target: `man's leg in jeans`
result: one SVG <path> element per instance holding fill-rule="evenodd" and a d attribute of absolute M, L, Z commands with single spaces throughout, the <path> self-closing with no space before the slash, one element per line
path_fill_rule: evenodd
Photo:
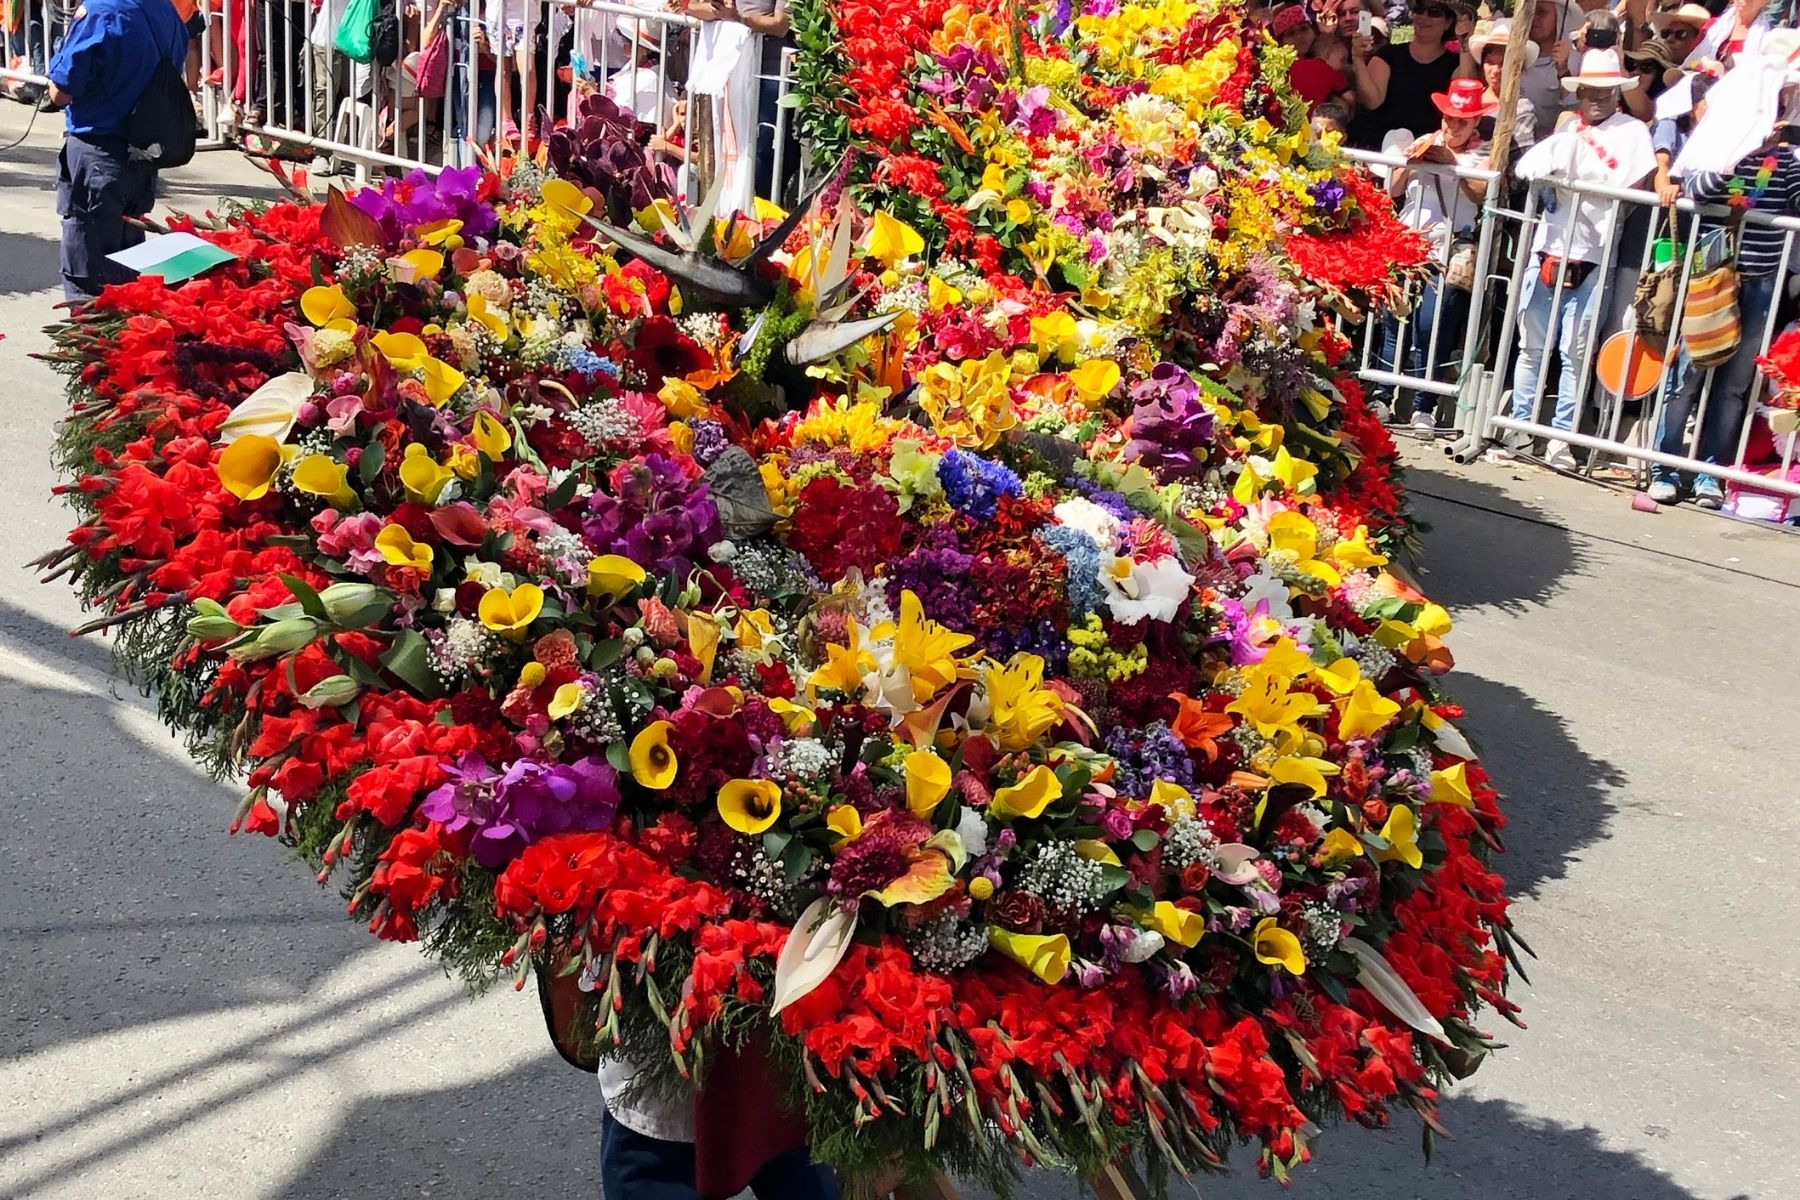
<path fill-rule="evenodd" d="M 602 1195 L 606 1200 L 700 1200 L 695 1185 L 695 1161 L 693 1143 L 665 1141 L 637 1133 L 616 1121 L 610 1113 L 603 1113 L 602 1125 L 601 1168 Z"/>
<path fill-rule="evenodd" d="M 1519 338 L 1513 387 L 1512 416 L 1515 420 L 1534 422 L 1538 388 L 1549 346 L 1553 289 L 1544 287 L 1536 273 L 1530 273 L 1521 292 L 1518 324 Z"/>
<path fill-rule="evenodd" d="M 751 1189 L 758 1200 L 839 1200 L 840 1191 L 834 1175 L 830 1171 L 814 1164 L 805 1150 L 797 1150 L 781 1156 L 764 1165 L 752 1180 Z"/>
<path fill-rule="evenodd" d="M 1577 410 L 1586 373 L 1592 368 L 1587 355 L 1593 343 L 1594 324 L 1600 305 L 1599 271 L 1592 269 L 1579 287 L 1565 289 L 1557 317 L 1558 335 L 1557 340 L 1561 361 L 1553 425 L 1557 430 L 1572 431 L 1577 427 L 1579 414 Z"/>
<path fill-rule="evenodd" d="M 1715 372 L 1712 399 L 1704 416 L 1699 442 L 1699 458 L 1708 463 L 1735 465 L 1743 418 L 1762 378 L 1755 364 L 1769 310 L 1775 301 L 1775 275 L 1740 278 L 1738 303 L 1743 336 L 1732 359 Z M 1716 480 L 1703 475 L 1695 486 L 1699 491 L 1709 483 L 1716 489 L 1720 486 Z"/>
<path fill-rule="evenodd" d="M 1678 456 L 1687 456 L 1686 426 L 1696 400 L 1700 383 L 1706 373 L 1693 367 L 1683 348 L 1666 377 L 1663 403 L 1658 416 L 1654 447 L 1661 453 Z M 1653 463 L 1651 470 L 1652 484 L 1662 483 L 1678 488 L 1682 485 L 1681 474 L 1675 467 Z"/>

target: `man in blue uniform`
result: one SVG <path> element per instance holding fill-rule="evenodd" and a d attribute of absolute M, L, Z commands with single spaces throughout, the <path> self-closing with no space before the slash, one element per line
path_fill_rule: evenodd
<path fill-rule="evenodd" d="M 154 202 L 155 169 L 133 158 L 125 137 L 128 118 L 162 58 L 181 68 L 186 62 L 187 30 L 169 0 L 85 0 L 49 68 L 52 100 L 65 107 L 66 139 L 61 153 L 57 201 L 63 219 L 61 260 L 65 297 L 71 300 L 96 297 L 105 283 L 129 278 L 129 273 L 106 261 L 107 255 L 142 241 L 142 230 L 127 226 L 124 218 L 148 213 Z"/>

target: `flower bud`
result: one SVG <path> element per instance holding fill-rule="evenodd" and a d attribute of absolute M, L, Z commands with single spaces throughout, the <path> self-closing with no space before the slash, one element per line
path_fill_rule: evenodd
<path fill-rule="evenodd" d="M 230 656 L 239 661 L 256 661 L 293 651 L 308 645 L 317 636 L 318 624 L 313 618 L 299 617 L 278 621 L 263 627 L 247 642 L 230 650 Z"/>
<path fill-rule="evenodd" d="M 195 615 L 187 622 L 186 631 L 190 636 L 203 641 L 220 641 L 235 637 L 242 632 L 242 627 L 226 614 L 225 609 L 215 601 L 203 598 L 193 602 L 192 607 Z"/>
<path fill-rule="evenodd" d="M 315 709 L 346 704 L 355 699 L 360 691 L 360 685 L 348 675 L 338 674 L 321 680 L 299 696 L 299 701 L 307 707 Z"/>
<path fill-rule="evenodd" d="M 337 625 L 348 628 L 362 628 L 372 624 L 384 617 L 392 606 L 392 598 L 389 593 L 370 584 L 357 582 L 342 582 L 330 585 L 318 594 L 329 618 Z"/>

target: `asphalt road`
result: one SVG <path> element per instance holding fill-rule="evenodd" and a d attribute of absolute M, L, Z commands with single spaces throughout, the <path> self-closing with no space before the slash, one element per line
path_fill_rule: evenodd
<path fill-rule="evenodd" d="M 1392 1132 L 1333 1129 L 1289 1193 L 1296 1200 L 1790 1200 L 1800 1196 L 1800 1046 L 1792 1020 L 1800 978 L 1792 737 L 1800 724 L 1800 539 L 1686 512 L 1632 513 L 1623 497 L 1520 468 L 1447 469 L 1423 457 L 1412 478 L 1418 511 L 1432 523 L 1422 580 L 1457 618 L 1455 691 L 1507 797 L 1517 922 L 1540 956 L 1518 993 L 1532 1027 L 1443 1105 L 1456 1138 L 1423 1163 L 1416 1122 L 1401 1118 Z M 66 591 L 40 586 L 18 564 L 60 540 L 67 518 L 52 496 L 47 448 L 61 402 L 56 376 L 31 359 L 56 298 L 55 135 L 45 128 L 0 158 L 0 506 L 0 1110 L 0 1196 L 40 1199 L 594 1198 L 598 1090 L 550 1054 L 533 1000 L 506 992 L 470 999 L 409 948 L 377 945 L 271 843 L 223 834 L 236 797 L 195 773 L 137 695 L 109 680 L 104 643 L 64 636 L 79 614 Z M 170 204 L 205 208 L 218 193 L 253 194 L 258 177 L 230 154 L 208 154 L 167 182 Z M 1241 1177 L 1204 1183 L 1199 1193 L 1220 1200 L 1273 1196 L 1276 1185 Z M 19 135 L 26 110 L 0 103 L 0 145 Z M 1065 1181 L 1033 1175 L 1024 1195 L 1074 1196 Z"/>

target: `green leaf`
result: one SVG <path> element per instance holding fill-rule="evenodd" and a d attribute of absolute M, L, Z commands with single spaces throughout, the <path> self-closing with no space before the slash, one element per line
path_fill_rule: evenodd
<path fill-rule="evenodd" d="M 794 848 L 784 861 L 784 872 L 787 883 L 791 885 L 797 883 L 814 861 L 814 852 L 803 844 Z"/>
<path fill-rule="evenodd" d="M 625 645 L 622 638 L 610 638 L 595 643 L 586 657 L 587 666 L 596 672 L 604 670 L 620 660 L 624 656 Z"/>
<path fill-rule="evenodd" d="M 290 574 L 281 573 L 278 577 L 296 599 L 304 615 L 323 621 L 329 620 L 324 604 L 317 591 L 304 581 Z"/>
<path fill-rule="evenodd" d="M 1110 892 L 1126 886 L 1132 879 L 1130 872 L 1123 868 L 1103 863 L 1100 868 L 1101 876 L 1101 886 L 1105 891 Z"/>
<path fill-rule="evenodd" d="M 553 512 L 568 505 L 573 499 L 580 480 L 579 473 L 572 471 L 545 498 L 542 507 L 545 512 Z"/>
<path fill-rule="evenodd" d="M 381 657 L 381 662 L 394 675 L 423 697 L 434 698 L 441 695 L 441 684 L 430 667 L 428 642 L 415 630 L 401 630 L 389 648 Z"/>
<path fill-rule="evenodd" d="M 608 744 L 605 755 L 608 762 L 615 770 L 623 774 L 629 773 L 629 755 L 627 745 L 622 741 L 616 741 Z"/>
<path fill-rule="evenodd" d="M 1154 849 L 1160 840 L 1159 834 L 1149 829 L 1141 829 L 1133 833 L 1130 839 L 1131 844 L 1138 850 L 1146 853 Z"/>
<path fill-rule="evenodd" d="M 793 835 L 791 831 L 779 828 L 772 828 L 763 834 L 763 845 L 765 853 L 772 859 L 779 859 L 791 840 Z"/>
<path fill-rule="evenodd" d="M 386 452 L 384 446 L 379 442 L 370 442 L 363 450 L 358 467 L 358 472 L 365 487 L 372 486 L 378 479 L 385 463 Z"/>

